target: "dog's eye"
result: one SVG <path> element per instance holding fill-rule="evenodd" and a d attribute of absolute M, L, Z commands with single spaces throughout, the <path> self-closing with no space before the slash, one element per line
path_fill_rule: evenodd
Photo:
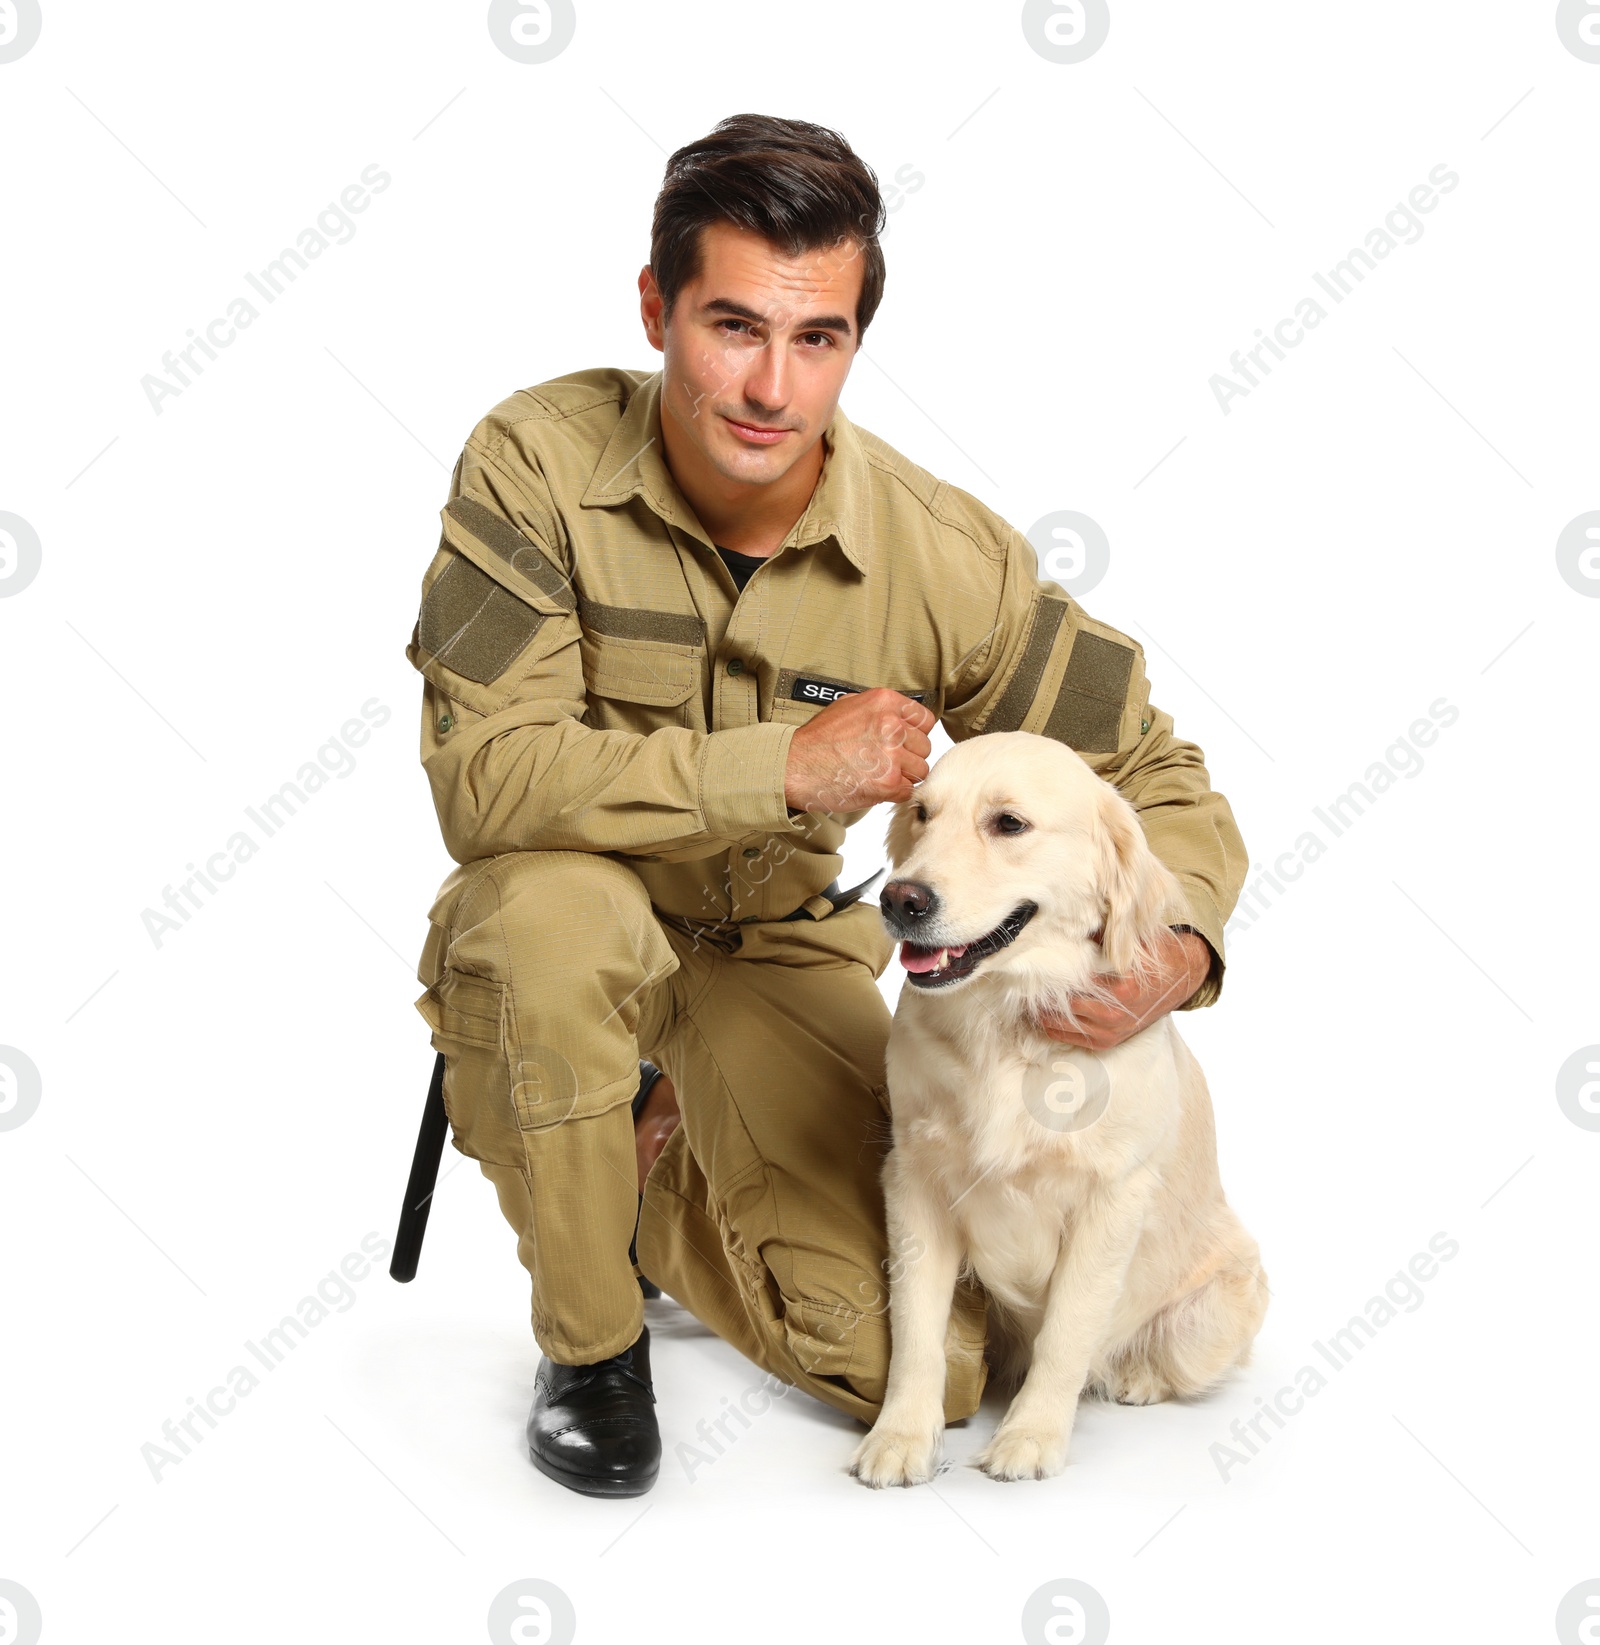
<path fill-rule="evenodd" d="M 1008 834 L 1018 834 L 1027 830 L 1029 825 L 1026 821 L 1010 813 L 1002 813 L 996 818 L 995 825 L 997 831 Z"/>
<path fill-rule="evenodd" d="M 913 806 L 913 815 L 918 822 L 926 822 L 927 818 L 924 806 L 919 802 Z"/>

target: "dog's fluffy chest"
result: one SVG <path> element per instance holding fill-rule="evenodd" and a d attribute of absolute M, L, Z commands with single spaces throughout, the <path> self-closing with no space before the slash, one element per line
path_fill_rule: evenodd
<path fill-rule="evenodd" d="M 1031 1311 L 1041 1304 L 1064 1242 L 1071 1238 L 1076 1211 L 1088 1195 L 1105 1190 L 1141 1163 L 1157 1165 L 1176 1116 L 1176 1079 L 1165 1021 L 1099 1058 L 999 1039 L 957 1047 L 927 1032 L 928 1023 L 898 1020 L 888 1048 L 896 1147 L 904 1167 L 926 1182 L 956 1227 L 969 1262 L 987 1289 L 1013 1307 Z M 1106 1086 L 1099 1095 L 1059 1083 L 1075 1070 Z"/>
<path fill-rule="evenodd" d="M 1096 1174 L 1088 1158 L 1094 1154 L 1069 1138 L 1052 1138 L 1044 1145 L 1013 1119 L 1010 1110 L 1021 1105 L 1021 1073 L 1012 1080 L 998 1079 L 989 1090 L 1001 1100 L 983 1113 L 966 1104 L 935 1103 L 897 1130 L 896 1148 L 904 1150 L 906 1165 L 937 1186 L 937 1196 L 955 1227 L 968 1262 L 988 1290 L 1018 1308 L 1032 1308 L 1041 1303 L 1064 1241 L 1070 1237 L 1074 1211 L 1093 1186 Z"/>

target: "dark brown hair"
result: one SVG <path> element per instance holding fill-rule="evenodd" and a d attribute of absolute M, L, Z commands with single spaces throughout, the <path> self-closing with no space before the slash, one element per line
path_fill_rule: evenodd
<path fill-rule="evenodd" d="M 673 152 L 653 211 L 651 267 L 668 316 L 683 285 L 698 275 L 701 229 L 722 220 L 758 234 L 792 257 L 850 240 L 858 247 L 864 276 L 856 313 L 857 343 L 881 301 L 886 271 L 879 239 L 887 217 L 875 174 L 838 132 L 804 121 L 744 113 L 721 120 L 710 134 Z"/>

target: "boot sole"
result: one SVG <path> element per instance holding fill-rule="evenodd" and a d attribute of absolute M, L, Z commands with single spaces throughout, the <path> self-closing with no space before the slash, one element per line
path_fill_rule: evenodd
<path fill-rule="evenodd" d="M 577 1493 L 596 1497 L 631 1497 L 646 1494 L 659 1479 L 659 1464 L 646 1478 L 631 1480 L 620 1480 L 582 1475 L 559 1467 L 542 1457 L 530 1447 L 529 1454 L 534 1467 L 547 1477 Z"/>

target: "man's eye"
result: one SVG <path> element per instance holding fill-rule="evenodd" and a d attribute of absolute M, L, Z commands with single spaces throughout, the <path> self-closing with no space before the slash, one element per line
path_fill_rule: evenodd
<path fill-rule="evenodd" d="M 741 331 L 749 331 L 749 322 L 735 319 L 724 319 L 719 322 L 719 329 L 731 329 Z"/>
<path fill-rule="evenodd" d="M 803 341 L 810 343 L 819 343 L 823 345 L 831 345 L 833 341 L 831 334 L 818 332 L 804 334 Z"/>

